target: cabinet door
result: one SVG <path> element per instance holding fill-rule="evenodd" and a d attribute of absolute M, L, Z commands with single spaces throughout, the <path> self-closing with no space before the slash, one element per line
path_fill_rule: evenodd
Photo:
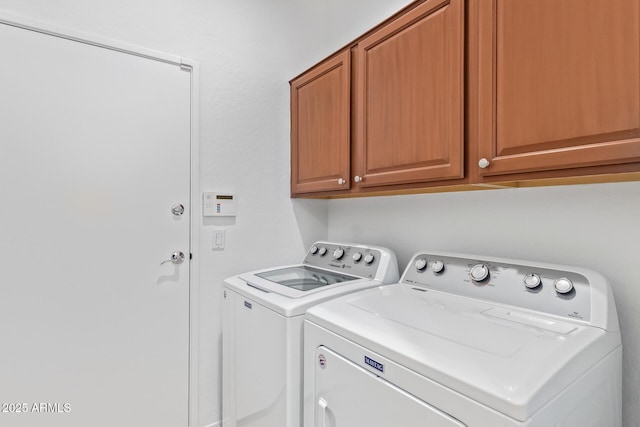
<path fill-rule="evenodd" d="M 471 5 L 470 16 L 472 38 L 476 36 L 470 47 L 470 85 L 473 110 L 470 131 L 472 145 L 478 148 L 477 157 L 472 165 L 472 173 L 487 176 L 629 163 L 640 161 L 640 47 L 639 2 L 634 0 L 481 0 Z M 481 157 L 487 160 L 482 168 L 476 164 Z"/>
<path fill-rule="evenodd" d="M 350 51 L 347 50 L 328 61 L 322 63 L 291 82 L 291 184 L 292 194 L 349 189 L 350 155 Z"/>
<path fill-rule="evenodd" d="M 355 175 L 362 179 L 359 185 L 364 187 L 429 181 L 463 177 L 463 106 L 464 4 L 462 0 L 428 0 L 361 41 L 357 47 L 356 79 L 357 121 L 355 152 Z"/>

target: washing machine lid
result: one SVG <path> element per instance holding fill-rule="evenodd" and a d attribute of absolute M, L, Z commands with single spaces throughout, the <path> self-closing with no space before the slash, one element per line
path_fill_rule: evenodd
<path fill-rule="evenodd" d="M 253 271 L 239 275 L 240 279 L 244 280 L 248 285 L 265 293 L 271 293 L 281 295 L 288 298 L 295 299 L 304 297 L 347 283 L 362 280 L 360 277 L 348 275 L 343 273 L 307 265 L 308 264 L 297 264 Z"/>
<path fill-rule="evenodd" d="M 338 272 L 321 269 L 305 265 L 294 266 L 254 273 L 256 277 L 262 278 L 286 288 L 292 289 L 303 292 L 308 292 L 325 286 L 329 286 L 334 284 L 358 279 L 358 277 L 344 274 Z M 296 292 L 294 298 L 302 295 Z"/>
<path fill-rule="evenodd" d="M 620 345 L 619 334 L 552 316 L 544 316 L 537 313 L 404 284 L 395 284 L 350 295 L 310 308 L 306 315 L 308 320 L 375 352 L 451 389 L 515 419 L 524 421 L 604 357 Z"/>
<path fill-rule="evenodd" d="M 224 280 L 225 289 L 239 293 L 249 300 L 262 305 L 286 317 L 302 316 L 309 307 L 330 299 L 381 285 L 379 281 L 365 279 L 326 271 L 316 272 L 314 267 L 300 264 L 260 270 L 230 277 Z M 332 274 L 329 278 L 328 274 Z"/>

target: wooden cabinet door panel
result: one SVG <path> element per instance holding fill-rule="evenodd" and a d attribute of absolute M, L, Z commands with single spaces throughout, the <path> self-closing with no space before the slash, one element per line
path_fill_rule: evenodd
<path fill-rule="evenodd" d="M 357 132 L 355 148 L 355 174 L 364 178 L 360 186 L 374 186 L 463 177 L 463 105 L 464 5 L 462 0 L 428 0 L 400 18 L 361 41 L 357 46 L 356 83 Z"/>
<path fill-rule="evenodd" d="M 478 60 L 479 67 L 478 128 L 479 157 L 490 160 L 490 166 L 478 172 L 485 176 L 624 163 L 640 160 L 640 3 L 636 0 L 481 0 L 477 8 L 479 29 Z"/>
<path fill-rule="evenodd" d="M 349 189 L 350 156 L 350 50 L 346 51 L 313 69 L 291 82 L 291 140 L 292 194 L 333 190 Z"/>

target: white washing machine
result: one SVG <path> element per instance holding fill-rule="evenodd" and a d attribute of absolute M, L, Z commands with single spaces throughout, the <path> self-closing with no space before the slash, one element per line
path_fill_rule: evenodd
<path fill-rule="evenodd" d="M 223 310 L 223 427 L 300 427 L 302 422 L 302 365 L 304 312 L 311 306 L 342 295 L 398 281 L 399 275 L 396 255 L 388 249 L 381 247 L 323 242 L 318 242 L 312 246 L 301 264 L 258 270 L 225 279 Z"/>
<path fill-rule="evenodd" d="M 616 427 L 621 425 L 621 368 L 622 350 L 615 302 L 607 282 L 600 274 L 585 269 L 505 259 L 432 252 L 415 255 L 398 284 L 362 291 L 312 307 L 307 311 L 304 329 L 304 427 L 362 427 L 471 426 L 475 427 L 522 426 Z"/>

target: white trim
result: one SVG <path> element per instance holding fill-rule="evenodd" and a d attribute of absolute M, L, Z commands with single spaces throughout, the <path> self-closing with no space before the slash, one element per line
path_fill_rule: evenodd
<path fill-rule="evenodd" d="M 190 262 L 189 297 L 189 372 L 188 427 L 197 427 L 199 420 L 199 352 L 199 307 L 198 303 L 199 293 L 199 239 L 200 225 L 199 221 L 200 203 L 200 192 L 199 175 L 200 171 L 199 152 L 199 62 L 94 35 L 16 15 L 0 10 L 0 23 L 44 34 L 140 57 L 169 64 L 178 66 L 191 74 L 191 127 L 190 144 L 191 148 L 190 189 L 190 251 L 194 258 Z"/>
<path fill-rule="evenodd" d="M 199 100 L 200 72 L 199 63 L 191 60 L 183 60 L 182 64 L 191 67 L 191 195 L 190 204 L 191 208 L 190 217 L 191 222 L 190 245 L 190 250 L 193 255 L 190 267 L 190 290 L 189 294 L 190 306 L 190 337 L 189 400 L 189 427 L 199 427 L 199 298 L 200 280 L 199 276 L 200 266 L 200 255 L 199 251 L 200 237 L 200 214 L 201 210 L 200 183 L 200 157 L 199 130 L 200 104 Z"/>
<path fill-rule="evenodd" d="M 74 41 L 145 58 L 166 63 L 180 65 L 186 62 L 181 58 L 176 56 L 107 38 L 36 20 L 0 10 L 0 24 L 4 24 L 24 29 Z"/>

